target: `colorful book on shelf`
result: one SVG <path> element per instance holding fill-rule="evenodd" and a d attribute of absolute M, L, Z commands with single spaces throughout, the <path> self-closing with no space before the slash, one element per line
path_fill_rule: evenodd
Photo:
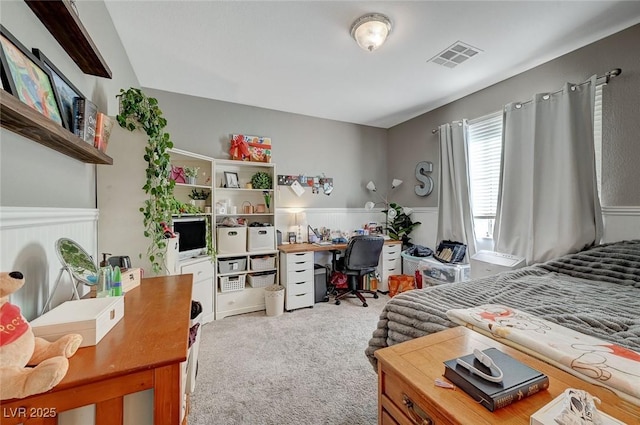
<path fill-rule="evenodd" d="M 96 132 L 97 106 L 89 100 L 83 98 L 78 97 L 74 98 L 73 111 L 73 130 L 76 135 L 92 145 L 94 145 Z"/>
<path fill-rule="evenodd" d="M 106 153 L 107 148 L 110 135 L 114 124 L 114 120 L 102 112 L 98 112 L 96 119 L 96 126 L 94 142 L 94 146 L 102 152 Z"/>
<path fill-rule="evenodd" d="M 528 366 L 508 355 L 494 348 L 489 348 L 481 352 L 490 357 L 494 365 L 489 368 L 478 360 L 474 354 L 471 354 L 458 358 L 481 373 L 474 373 L 459 363 L 457 358 L 445 361 L 445 370 L 444 377 L 457 386 L 490 411 L 494 411 L 548 388 L 550 379 L 542 373 Z M 481 374 L 495 376 L 498 368 L 503 372 L 502 382 L 492 382 L 482 377 Z"/>

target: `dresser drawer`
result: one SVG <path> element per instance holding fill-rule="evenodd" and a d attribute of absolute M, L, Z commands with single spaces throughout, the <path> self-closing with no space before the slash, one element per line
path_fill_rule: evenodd
<path fill-rule="evenodd" d="M 395 422 L 402 424 L 450 424 L 452 423 L 440 415 L 436 407 L 426 398 L 417 393 L 413 388 L 404 382 L 392 373 L 383 373 L 381 377 L 381 397 L 380 401 L 383 407 L 393 414 Z"/>
<path fill-rule="evenodd" d="M 212 263 L 209 261 L 204 261 L 193 264 L 187 265 L 181 267 L 181 274 L 193 274 L 193 282 L 198 282 L 204 279 L 212 278 L 214 269 Z"/>
<path fill-rule="evenodd" d="M 292 310 L 300 308 L 309 307 L 314 306 L 314 293 L 313 289 L 307 293 L 295 294 L 287 293 L 285 300 L 285 308 L 288 310 Z"/>
<path fill-rule="evenodd" d="M 309 263 L 313 264 L 314 258 L 313 252 L 309 251 L 310 252 L 290 253 L 285 255 L 286 264 L 289 267 L 296 265 L 294 264 Z"/>
<path fill-rule="evenodd" d="M 302 282 L 313 282 L 314 278 L 314 273 L 313 269 L 309 269 L 311 270 L 306 270 L 288 271 L 286 277 L 287 279 L 285 283 L 287 287 L 292 284 L 296 284 Z"/>
<path fill-rule="evenodd" d="M 401 260 L 398 258 L 395 259 L 383 259 L 379 264 L 380 268 L 381 266 L 383 270 L 396 270 L 397 268 L 398 272 L 401 268 Z"/>
<path fill-rule="evenodd" d="M 383 246 L 382 254 L 383 258 L 387 259 L 391 259 L 400 258 L 401 251 L 402 249 L 402 245 L 400 244 L 389 244 Z"/>
<path fill-rule="evenodd" d="M 314 284 L 313 280 L 308 280 L 292 283 L 288 283 L 286 287 L 286 293 L 292 295 L 297 295 L 306 293 L 310 293 L 314 291 Z"/>

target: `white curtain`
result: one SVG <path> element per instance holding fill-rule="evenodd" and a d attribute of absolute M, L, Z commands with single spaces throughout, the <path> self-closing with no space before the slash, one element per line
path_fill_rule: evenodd
<path fill-rule="evenodd" d="M 467 245 L 467 259 L 475 253 L 475 237 L 470 199 L 468 165 L 468 127 L 467 120 L 439 126 L 440 150 L 440 182 L 437 241 L 448 240 L 461 242 Z"/>
<path fill-rule="evenodd" d="M 596 78 L 594 75 L 589 82 L 578 85 L 567 83 L 561 91 L 550 94 L 536 94 L 532 101 L 523 104 L 512 103 L 505 106 L 504 115 L 502 169 L 496 223 L 494 230 L 495 250 L 525 257 L 528 264 L 540 262 L 578 250 L 600 240 L 602 232 L 602 218 L 596 183 L 593 124 L 594 99 Z"/>

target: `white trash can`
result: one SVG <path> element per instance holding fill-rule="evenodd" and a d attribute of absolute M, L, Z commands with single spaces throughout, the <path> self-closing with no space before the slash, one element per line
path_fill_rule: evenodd
<path fill-rule="evenodd" d="M 280 285 L 273 285 L 265 287 L 265 296 L 266 312 L 267 316 L 277 316 L 282 315 L 284 311 L 285 291 L 285 287 Z"/>

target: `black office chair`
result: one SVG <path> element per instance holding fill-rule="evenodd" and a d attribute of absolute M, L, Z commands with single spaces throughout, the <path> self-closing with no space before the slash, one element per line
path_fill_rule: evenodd
<path fill-rule="evenodd" d="M 358 282 L 360 277 L 374 271 L 378 265 L 381 252 L 383 247 L 384 241 L 382 236 L 356 236 L 351 238 L 345 252 L 345 255 L 338 260 L 337 269 L 347 275 L 348 279 L 348 288 L 343 292 L 336 296 L 335 301 L 336 306 L 340 304 L 340 300 L 350 295 L 355 295 L 363 304 L 363 308 L 368 306 L 364 297 L 363 293 L 373 294 L 373 298 L 379 298 L 376 291 L 358 289 Z"/>

